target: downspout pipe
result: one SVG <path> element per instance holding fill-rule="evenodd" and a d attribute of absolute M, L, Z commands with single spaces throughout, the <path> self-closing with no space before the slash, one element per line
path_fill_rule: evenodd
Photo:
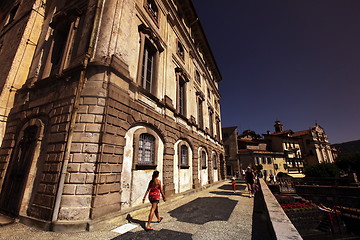
<path fill-rule="evenodd" d="M 70 153 L 72 142 L 75 124 L 76 124 L 76 119 L 79 107 L 81 94 L 86 81 L 86 74 L 87 66 L 94 52 L 96 41 L 98 34 L 100 23 L 100 18 L 102 13 L 104 0 L 97 0 L 96 12 L 95 12 L 93 28 L 92 29 L 91 36 L 88 49 L 84 60 L 82 66 L 79 78 L 77 89 L 75 94 L 75 98 L 71 115 L 70 124 L 69 126 L 64 157 L 61 169 L 61 173 L 58 186 L 54 207 L 52 219 L 52 223 L 57 222 L 60 208 L 61 199 L 63 192 L 67 169 L 70 158 Z"/>

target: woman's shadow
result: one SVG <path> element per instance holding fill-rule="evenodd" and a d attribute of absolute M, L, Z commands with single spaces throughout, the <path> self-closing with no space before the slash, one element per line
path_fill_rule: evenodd
<path fill-rule="evenodd" d="M 145 230 L 146 230 L 145 225 L 146 227 L 146 221 L 142 221 L 137 219 L 132 218 L 130 214 L 128 214 L 126 218 L 126 219 L 128 222 L 129 223 L 135 223 L 139 225 Z"/>

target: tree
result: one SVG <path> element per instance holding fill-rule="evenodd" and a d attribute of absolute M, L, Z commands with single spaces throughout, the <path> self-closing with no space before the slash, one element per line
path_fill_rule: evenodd
<path fill-rule="evenodd" d="M 338 177 L 340 172 L 338 167 L 333 163 L 324 163 L 326 162 L 322 163 L 307 166 L 304 170 L 306 177 Z"/>
<path fill-rule="evenodd" d="M 346 172 L 356 172 L 357 175 L 360 176 L 360 152 L 354 152 L 356 153 L 351 153 L 338 157 L 335 162 L 338 167 Z"/>

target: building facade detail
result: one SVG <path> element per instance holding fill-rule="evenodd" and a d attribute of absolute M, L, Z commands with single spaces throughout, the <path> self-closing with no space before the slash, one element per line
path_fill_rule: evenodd
<path fill-rule="evenodd" d="M 0 6 L 6 6 L 6 19 L 1 19 L 0 29 L 1 59 L 5 50 L 16 52 L 28 47 L 22 60 L 16 53 L 11 64 L 0 70 L 12 77 L 1 80 L 3 85 L 0 98 L 12 99 L 7 106 L 2 124 L 0 160 L 0 212 L 42 222 L 44 227 L 53 229 L 62 224 L 85 224 L 108 214 L 139 205 L 153 170 L 158 170 L 167 196 L 182 192 L 224 179 L 225 175 L 225 161 L 222 141 L 218 86 L 221 76 L 191 1 L 123 0 L 117 2 L 105 0 L 53 1 L 3 1 Z M 14 31 L 19 33 L 15 49 L 7 48 Z M 18 76 L 12 69 L 19 64 L 22 71 Z M 30 5 L 35 10 L 27 15 L 22 15 Z M 20 177 L 15 175 L 19 168 L 23 169 Z M 18 91 L 9 90 L 8 86 L 13 86 Z M 33 33 L 29 35 L 27 31 L 31 26 Z M 32 44 L 24 43 L 29 38 Z M 205 95 L 209 89 L 212 95 Z M 8 199 L 14 199 L 9 206 Z"/>

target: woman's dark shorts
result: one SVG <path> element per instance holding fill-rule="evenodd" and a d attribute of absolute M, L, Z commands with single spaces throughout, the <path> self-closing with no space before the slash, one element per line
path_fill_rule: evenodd
<path fill-rule="evenodd" d="M 159 200 L 155 200 L 153 201 L 149 201 L 152 203 L 159 203 Z"/>

